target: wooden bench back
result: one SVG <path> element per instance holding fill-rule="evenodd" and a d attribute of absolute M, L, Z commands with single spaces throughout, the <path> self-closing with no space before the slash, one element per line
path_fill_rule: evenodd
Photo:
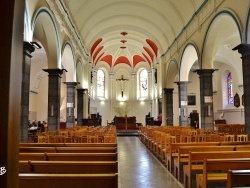
<path fill-rule="evenodd" d="M 196 152 L 194 151 L 198 152 L 201 151 L 199 152 L 214 151 L 233 151 L 235 150 L 235 146 L 182 146 L 178 148 L 178 157 L 181 157 L 183 155 L 187 155 L 191 152 Z"/>
<path fill-rule="evenodd" d="M 81 173 L 79 174 L 98 173 L 118 173 L 118 162 L 116 161 L 19 161 L 19 173 L 57 173 L 72 174 L 76 174 Z"/>
<path fill-rule="evenodd" d="M 204 166 L 203 168 L 203 187 L 207 187 L 208 182 L 207 180 L 208 174 L 214 171 L 225 171 L 227 174 L 227 171 L 231 169 L 236 170 L 250 169 L 250 158 L 232 158 L 228 159 L 205 159 L 203 164 Z M 218 173 L 218 177 L 220 174 L 221 173 Z M 201 180 L 196 180 L 199 181 Z M 198 183 L 201 184 L 202 184 L 202 183 Z"/>
<path fill-rule="evenodd" d="M 56 149 L 57 153 L 116 153 L 117 151 L 117 147 L 57 147 Z"/>
<path fill-rule="evenodd" d="M 21 143 L 20 142 L 19 147 L 117 147 L 117 143 Z"/>
<path fill-rule="evenodd" d="M 117 161 L 117 153 L 19 153 L 19 160 L 27 160 L 46 161 Z"/>
<path fill-rule="evenodd" d="M 241 187 L 246 186 L 246 184 L 250 185 L 250 170 L 229 170 L 227 174 L 227 188 L 232 188 L 236 186 L 239 187 L 239 186 Z"/>
<path fill-rule="evenodd" d="M 105 188 L 118 188 L 118 174 L 64 174 L 38 174 L 24 173 L 20 173 L 19 176 L 19 187 L 32 188 L 36 187 L 37 188 L 59 188 L 57 187 L 63 188 L 67 188 L 71 187 L 76 188 L 83 188 L 81 187 L 88 188 L 100 187 Z"/>
<path fill-rule="evenodd" d="M 83 153 L 116 153 L 117 151 L 117 147 L 91 147 L 93 146 L 87 147 L 80 147 L 82 146 L 76 147 L 73 146 L 69 147 L 34 147 L 30 147 L 20 146 L 19 148 L 19 152 L 22 153 L 26 153 L 24 152 L 31 153 L 40 153 L 44 152 L 49 153 L 78 153 L 76 152 Z"/>
<path fill-rule="evenodd" d="M 171 143 L 169 146 L 169 152 L 172 153 L 170 152 L 174 152 L 178 151 L 178 148 L 184 146 L 219 146 L 220 144 L 220 142 L 188 142 L 186 143 Z"/>
<path fill-rule="evenodd" d="M 240 145 L 236 146 L 236 151 L 250 151 L 250 144 L 248 145 Z"/>
<path fill-rule="evenodd" d="M 46 156 L 48 161 L 84 161 L 117 161 L 117 153 L 47 153 Z"/>
<path fill-rule="evenodd" d="M 30 147 L 20 146 L 19 148 L 19 152 L 22 153 L 26 152 L 35 153 L 41 153 L 45 152 L 50 153 L 56 153 L 57 151 L 56 147 Z"/>
<path fill-rule="evenodd" d="M 227 171 L 230 169 L 238 170 L 245 169 L 249 169 L 250 167 L 250 158 L 229 158 L 225 159 L 204 159 L 204 163 L 203 164 L 204 166 L 203 171 L 203 175 L 207 175 L 208 172 L 212 171 L 223 170 Z"/>

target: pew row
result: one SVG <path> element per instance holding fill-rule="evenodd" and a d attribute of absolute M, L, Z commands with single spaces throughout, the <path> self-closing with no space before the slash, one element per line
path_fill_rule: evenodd
<path fill-rule="evenodd" d="M 37 160 L 44 161 L 117 161 L 117 153 L 19 153 L 19 160 L 34 160 L 39 161 Z"/>
<path fill-rule="evenodd" d="M 249 188 L 250 184 L 250 171 L 249 169 L 247 170 L 229 170 L 227 174 L 227 188 L 232 188 L 237 186 L 238 187 L 244 187 L 248 186 Z"/>
<path fill-rule="evenodd" d="M 220 144 L 220 142 L 191 142 L 187 143 L 170 143 L 168 147 L 163 150 L 164 155 L 163 158 L 164 163 L 167 165 L 167 169 L 171 172 L 174 173 L 174 161 L 173 163 L 174 158 L 178 156 L 178 148 L 182 146 L 219 146 Z"/>
<path fill-rule="evenodd" d="M 19 150 L 19 152 L 22 153 L 28 152 L 29 153 L 35 153 L 35 152 L 39 153 L 43 152 L 50 153 L 116 153 L 117 151 L 117 147 L 72 147 L 74 146 L 70 147 L 27 147 L 23 146 L 22 148 L 20 145 Z"/>
<path fill-rule="evenodd" d="M 19 161 L 19 173 L 54 173 L 75 174 L 84 174 L 101 173 L 105 174 L 106 173 L 118 173 L 118 162 L 116 161 Z"/>
<path fill-rule="evenodd" d="M 184 186 L 190 188 L 195 186 L 193 185 L 192 184 L 192 180 L 195 179 L 194 174 L 198 172 L 202 172 L 203 170 L 203 163 L 204 159 L 218 159 L 237 158 L 250 158 L 250 150 L 249 152 L 241 151 L 207 151 L 193 152 L 194 151 L 190 152 L 188 158 L 188 162 L 186 166 L 185 164 L 183 168 L 184 174 Z"/>
<path fill-rule="evenodd" d="M 232 158 L 230 159 L 205 159 L 203 163 L 203 173 L 201 174 L 197 174 L 196 176 L 197 188 L 203 188 L 212 187 L 208 184 L 211 183 L 222 182 L 226 183 L 227 179 L 227 171 L 230 170 L 240 170 L 249 169 L 250 167 L 250 158 Z"/>
<path fill-rule="evenodd" d="M 67 188 L 71 187 L 76 188 L 101 188 L 99 187 L 106 188 L 118 188 L 118 174 L 64 174 L 40 174 L 24 173 L 20 173 L 19 176 L 19 187 L 32 188 L 46 188 Z"/>
<path fill-rule="evenodd" d="M 117 147 L 117 143 L 21 143 L 20 142 L 19 147 Z"/>
<path fill-rule="evenodd" d="M 207 146 L 203 145 L 205 146 L 180 146 L 178 149 L 177 156 L 178 157 L 174 158 L 174 176 L 180 181 L 182 181 L 181 176 L 183 169 L 183 165 L 187 164 L 188 163 L 189 155 L 190 152 L 201 151 L 199 152 L 214 151 L 233 151 L 235 150 L 235 146 Z"/>

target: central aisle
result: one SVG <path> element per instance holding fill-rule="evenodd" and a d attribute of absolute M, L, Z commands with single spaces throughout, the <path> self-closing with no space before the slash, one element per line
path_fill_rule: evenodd
<path fill-rule="evenodd" d="M 147 149 L 141 142 L 138 137 L 118 137 L 118 162 L 119 166 L 118 170 L 119 174 L 119 188 L 181 188 L 183 187 L 151 153 Z"/>

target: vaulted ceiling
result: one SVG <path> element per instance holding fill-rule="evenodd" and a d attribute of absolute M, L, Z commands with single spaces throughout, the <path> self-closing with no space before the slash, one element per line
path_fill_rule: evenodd
<path fill-rule="evenodd" d="M 199 9 L 207 0 L 61 0 L 61 2 L 76 28 L 75 28 L 79 35 L 86 50 L 94 65 L 107 64 L 110 68 L 120 64 L 124 64 L 129 66 L 132 68 L 142 62 L 149 64 L 150 66 L 158 61 L 158 59 L 171 45 L 182 31 L 195 16 L 196 13 Z"/>

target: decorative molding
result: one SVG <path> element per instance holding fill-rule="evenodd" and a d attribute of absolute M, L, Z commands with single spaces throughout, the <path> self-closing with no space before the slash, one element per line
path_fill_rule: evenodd
<path fill-rule="evenodd" d="M 161 55 L 161 59 L 162 58 L 167 56 L 170 60 L 174 54 L 179 52 L 179 50 L 185 43 L 188 39 L 198 31 L 199 32 L 201 32 L 202 26 L 203 24 L 209 17 L 210 16 L 217 11 L 218 7 L 226 0 L 206 0 L 200 7 L 193 15 L 189 22 L 185 25 L 183 29 L 164 53 Z"/>
<path fill-rule="evenodd" d="M 78 33 L 75 26 L 70 17 L 66 8 L 61 0 L 46 0 L 46 1 L 48 4 L 51 11 L 52 11 L 60 26 L 60 30 L 65 32 L 65 34 L 69 37 L 75 52 L 81 55 L 85 61 L 88 61 L 89 59 L 89 55 L 86 51 L 81 41 L 82 41 L 81 38 Z"/>

